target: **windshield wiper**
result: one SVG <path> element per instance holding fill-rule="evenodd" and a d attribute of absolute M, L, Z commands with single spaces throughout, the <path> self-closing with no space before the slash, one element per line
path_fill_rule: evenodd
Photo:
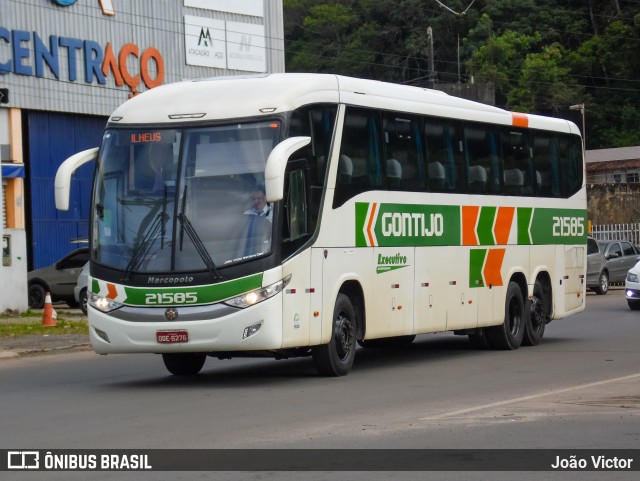
<path fill-rule="evenodd" d="M 181 210 L 177 217 L 178 220 L 181 226 L 179 242 L 181 252 L 183 248 L 184 233 L 186 232 L 193 244 L 196 250 L 210 273 L 214 279 L 221 279 L 222 277 L 217 270 L 215 265 L 200 237 L 195 230 L 185 213 L 187 193 L 187 186 L 184 187 Z"/>
<path fill-rule="evenodd" d="M 131 258 L 121 277 L 122 281 L 129 281 L 132 273 L 138 266 L 143 258 L 147 255 L 158 236 L 159 231 L 161 239 L 161 249 L 164 249 L 165 225 L 169 217 L 166 212 L 167 200 L 167 190 L 165 185 L 162 207 L 162 211 L 158 213 L 154 220 L 148 227 L 142 240 L 134 250 Z"/>

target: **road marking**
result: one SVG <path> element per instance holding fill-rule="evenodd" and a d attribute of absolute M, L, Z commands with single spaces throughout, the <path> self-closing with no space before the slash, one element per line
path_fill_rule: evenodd
<path fill-rule="evenodd" d="M 515 398 L 507 400 L 472 407 L 428 417 L 419 418 L 420 422 L 457 416 L 483 410 L 511 404 L 564 393 L 575 391 L 622 381 L 632 380 L 630 379 L 640 378 L 640 373 L 631 375 L 585 384 L 548 392 Z"/>

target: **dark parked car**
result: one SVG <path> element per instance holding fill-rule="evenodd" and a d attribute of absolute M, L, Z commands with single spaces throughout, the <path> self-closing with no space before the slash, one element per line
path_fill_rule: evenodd
<path fill-rule="evenodd" d="M 87 314 L 88 292 L 89 264 L 90 263 L 86 263 L 79 275 L 77 280 L 77 284 L 74 289 L 74 296 L 75 300 L 79 303 L 80 308 L 85 315 Z"/>
<path fill-rule="evenodd" d="M 85 247 L 73 251 L 52 265 L 29 272 L 28 277 L 29 307 L 36 309 L 43 308 L 45 299 L 46 292 L 50 292 L 51 296 L 53 302 L 60 301 L 66 302 L 71 307 L 77 307 L 78 304 L 74 297 L 74 287 L 76 286 L 78 277 L 84 265 L 88 262 L 89 256 L 89 250 Z"/>
<path fill-rule="evenodd" d="M 624 283 L 628 272 L 640 259 L 640 250 L 629 241 L 621 240 L 611 240 L 607 241 L 598 241 L 599 247 L 605 258 L 609 279 L 609 283 Z"/>
<path fill-rule="evenodd" d="M 594 238 L 589 236 L 587 239 L 587 288 L 593 289 L 598 295 L 606 295 L 609 289 L 609 272 L 607 266 L 607 262 L 604 256 L 602 249 Z"/>

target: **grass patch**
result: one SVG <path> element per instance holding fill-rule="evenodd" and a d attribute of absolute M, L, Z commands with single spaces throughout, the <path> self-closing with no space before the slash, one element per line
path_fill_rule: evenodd
<path fill-rule="evenodd" d="M 88 334 L 89 331 L 87 322 L 81 321 L 69 321 L 58 319 L 57 326 L 53 327 L 42 326 L 41 322 L 27 323 L 14 323 L 0 324 L 0 338 L 7 338 L 18 337 L 28 335 L 41 335 L 45 334 L 52 335 L 77 334 Z"/>

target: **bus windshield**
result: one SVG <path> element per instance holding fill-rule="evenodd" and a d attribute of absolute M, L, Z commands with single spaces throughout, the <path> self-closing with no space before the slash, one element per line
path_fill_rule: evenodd
<path fill-rule="evenodd" d="M 133 272 L 144 273 L 214 271 L 223 266 L 264 255 L 271 251 L 273 208 L 264 201 L 264 170 L 268 155 L 279 140 L 280 124 L 274 121 L 181 129 L 112 129 L 105 132 L 101 149 L 94 192 L 93 241 L 92 259 L 97 263 L 123 271 L 126 277 Z"/>

